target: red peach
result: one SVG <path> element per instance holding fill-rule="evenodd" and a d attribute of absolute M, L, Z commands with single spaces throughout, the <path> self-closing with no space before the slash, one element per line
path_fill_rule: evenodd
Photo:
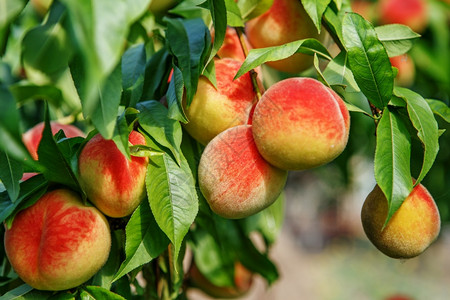
<path fill-rule="evenodd" d="M 412 191 L 392 217 L 385 227 L 384 226 L 387 217 L 388 207 L 386 197 L 377 184 L 373 190 L 367 197 L 363 205 L 361 213 L 361 219 L 364 230 L 370 241 L 383 253 L 393 258 L 411 258 L 417 256 L 427 249 L 432 242 L 437 238 L 440 230 L 440 218 L 438 209 L 431 195 L 423 185 L 419 183 Z"/>
<path fill-rule="evenodd" d="M 140 157 L 132 156 L 130 161 L 120 151 L 112 140 L 105 140 L 99 133 L 89 140 L 80 152 L 78 165 L 79 169 L 79 178 L 80 184 L 90 201 L 95 204 L 98 209 L 108 216 L 117 218 L 126 216 L 131 214 L 140 203 L 145 196 L 146 192 L 145 187 L 145 180 L 148 161 L 148 157 Z M 129 136 L 129 143 L 132 145 L 145 145 L 145 139 L 143 135 L 136 131 L 132 131 Z"/>
<path fill-rule="evenodd" d="M 415 66 L 414 62 L 409 55 L 405 54 L 399 56 L 391 57 L 390 60 L 392 66 L 398 69 L 397 77 L 396 75 L 395 81 L 398 85 L 407 87 L 412 85 L 414 81 L 415 77 Z"/>
<path fill-rule="evenodd" d="M 231 58 L 240 61 L 244 61 L 246 58 L 240 42 L 239 37 L 235 29 L 231 27 L 227 27 L 226 31 L 225 38 L 222 45 L 217 54 L 221 58 Z M 247 49 L 249 50 L 252 48 L 248 42 L 246 37 L 244 37 L 246 44 Z M 214 32 L 212 32 L 212 36 L 214 39 Z"/>
<path fill-rule="evenodd" d="M 73 288 L 83 283 L 93 276 L 101 268 L 108 258 L 111 244 L 110 228 L 106 219 L 95 207 L 84 205 L 78 194 L 66 189 L 59 189 L 47 193 L 43 196 L 33 205 L 18 213 L 15 218 L 10 229 L 6 229 L 4 240 L 6 253 L 13 268 L 22 280 L 34 288 L 42 290 L 50 290 L 55 291 Z"/>
<path fill-rule="evenodd" d="M 186 102 L 184 104 L 186 115 L 189 121 L 184 127 L 193 138 L 205 145 L 218 134 L 231 127 L 247 123 L 253 105 L 256 100 L 256 94 L 254 91 L 251 78 L 249 72 L 234 81 L 233 79 L 242 63 L 238 61 L 228 58 L 224 58 L 215 61 L 217 84 L 217 90 L 213 85 L 205 76 L 200 77 L 196 93 L 190 106 L 186 109 Z"/>
<path fill-rule="evenodd" d="M 351 1 L 351 8 L 353 12 L 357 13 L 370 22 L 372 22 L 375 18 L 375 7 L 374 2 L 367 0 L 353 0 L 355 1 Z"/>
<path fill-rule="evenodd" d="M 41 140 L 44 127 L 44 121 L 36 125 L 25 132 L 22 137 L 24 144 L 30 153 L 33 159 L 37 160 L 38 158 L 37 150 Z M 58 130 L 63 130 L 67 138 L 78 137 L 84 137 L 85 135 L 81 130 L 76 127 L 72 125 L 64 124 L 59 123 L 55 121 L 51 121 L 50 124 L 53 135 L 60 131 Z"/>
<path fill-rule="evenodd" d="M 250 44 L 255 48 L 262 48 L 274 46 L 279 46 L 286 43 L 307 38 L 314 38 L 319 39 L 323 36 L 319 35 L 316 28 L 299 0 L 274 0 L 273 4 L 269 10 L 258 17 L 247 22 L 245 29 Z M 283 72 L 296 73 L 302 72 L 312 66 L 313 61 L 312 56 L 298 53 L 290 57 L 279 61 L 267 62 L 266 64 L 275 69 Z"/>
<path fill-rule="evenodd" d="M 189 271 L 190 280 L 193 286 L 201 290 L 208 295 L 215 298 L 236 298 L 244 296 L 250 289 L 252 285 L 253 281 L 253 274 L 247 269 L 239 262 L 236 262 L 234 272 L 234 286 L 218 286 L 213 283 L 207 278 L 203 275 L 195 264 L 192 265 Z"/>
<path fill-rule="evenodd" d="M 228 129 L 217 136 L 207 145 L 201 157 L 198 172 L 200 189 L 212 210 L 222 217 L 235 219 L 249 216 L 258 212 L 272 204 L 277 198 L 284 187 L 287 177 L 287 172 L 274 167 L 265 161 L 259 153 L 253 139 L 251 125 L 240 125 Z"/>
<path fill-rule="evenodd" d="M 426 0 L 381 0 L 378 5 L 379 5 L 378 12 L 379 10 L 379 20 L 381 24 L 392 24 L 396 23 L 406 25 L 410 27 L 413 30 L 420 33 L 424 31 L 428 24 L 428 5 Z"/>
<path fill-rule="evenodd" d="M 255 142 L 261 155 L 271 164 L 281 169 L 288 170 L 301 170 L 316 167 L 329 162 L 338 156 L 345 148 L 348 140 L 350 121 L 349 114 L 342 99 L 332 90 L 313 78 L 290 78 L 277 82 L 268 89 L 256 106 L 253 116 L 253 133 Z"/>

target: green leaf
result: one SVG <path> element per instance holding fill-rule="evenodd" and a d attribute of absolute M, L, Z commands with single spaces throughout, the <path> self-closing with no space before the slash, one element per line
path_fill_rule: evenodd
<path fill-rule="evenodd" d="M 20 189 L 19 180 L 21 179 L 23 171 L 22 166 L 22 162 L 15 159 L 11 157 L 6 152 L 0 151 L 0 180 L 4 185 L 12 202 L 16 201 L 19 195 Z"/>
<path fill-rule="evenodd" d="M 61 2 L 66 6 L 69 16 L 69 20 L 66 25 L 71 34 L 71 38 L 78 47 L 78 55 L 77 60 L 71 63 L 71 69 L 75 69 L 78 76 L 78 90 L 80 97 L 83 102 L 83 113 L 87 116 L 91 116 L 97 109 L 100 97 L 99 92 L 105 86 L 104 82 L 117 67 L 119 63 L 128 31 L 131 24 L 135 22 L 140 15 L 147 11 L 150 0 L 125 0 L 111 1 L 107 0 L 85 1 L 80 1 L 62 0 Z M 105 138 L 111 138 L 113 130 L 107 126 L 108 130 L 103 127 L 100 131 Z M 121 88 L 121 82 L 117 85 Z M 108 124 L 103 121 L 104 125 Z"/>
<path fill-rule="evenodd" d="M 11 290 L 5 294 L 0 297 L 0 300 L 9 300 L 13 299 L 17 300 L 22 299 L 27 299 L 25 298 L 26 296 L 25 295 L 29 293 L 33 290 L 33 288 L 27 284 L 23 284 Z"/>
<path fill-rule="evenodd" d="M 122 71 L 122 77 L 123 95 L 124 105 L 127 107 L 135 107 L 137 102 L 140 100 L 143 91 L 145 68 L 146 56 L 144 44 L 139 44 L 129 48 L 122 57 L 122 61 L 121 65 Z"/>
<path fill-rule="evenodd" d="M 209 30 L 201 19 L 182 20 L 180 19 L 165 19 L 168 25 L 166 33 L 167 42 L 170 46 L 170 51 L 176 59 L 177 67 L 182 71 L 185 88 L 186 102 L 190 104 L 197 88 L 198 80 L 202 70 L 205 53 L 210 46 L 210 39 Z M 217 40 L 220 37 L 216 36 Z"/>
<path fill-rule="evenodd" d="M 19 104 L 23 103 L 28 100 L 32 100 L 41 99 L 46 100 L 52 104 L 56 107 L 60 107 L 63 101 L 63 96 L 60 89 L 53 85 L 38 85 L 24 81 L 17 83 L 10 86 L 10 90 Z"/>
<path fill-rule="evenodd" d="M 44 179 L 42 175 L 36 175 L 25 181 L 20 183 L 20 192 L 18 198 L 13 202 L 9 197 L 6 192 L 0 193 L 0 223 L 8 219 L 7 223 L 6 221 L 7 226 L 11 225 L 15 215 L 19 211 L 35 203 L 46 191 L 48 182 Z"/>
<path fill-rule="evenodd" d="M 9 25 L 14 21 L 21 12 L 25 6 L 29 2 L 24 0 L 0 0 L 0 8 L 1 6 L 0 15 L 0 56 L 3 56 L 3 52 L 7 40 L 8 32 Z"/>
<path fill-rule="evenodd" d="M 227 24 L 228 26 L 237 27 L 244 27 L 244 23 L 242 19 L 241 13 L 237 4 L 234 0 L 225 0 L 225 3 L 227 12 L 226 17 L 227 15 Z"/>
<path fill-rule="evenodd" d="M 46 106 L 45 124 L 40 144 L 37 151 L 40 162 L 42 166 L 45 178 L 52 182 L 63 184 L 70 187 L 75 190 L 81 190 L 76 176 L 74 172 L 71 168 L 70 162 L 61 151 L 53 136 L 50 124 L 48 106 Z"/>
<path fill-rule="evenodd" d="M 390 58 L 391 57 L 401 55 L 407 52 L 412 48 L 414 40 L 419 38 L 420 35 L 411 30 L 408 26 L 399 24 L 389 24 L 387 25 L 375 27 L 375 30 L 379 40 L 383 43 Z"/>
<path fill-rule="evenodd" d="M 112 300 L 126 300 L 123 297 L 106 289 L 96 286 L 84 286 L 80 289 L 80 293 L 81 299 L 86 300 L 101 300 L 105 299 Z"/>
<path fill-rule="evenodd" d="M 158 100 L 161 96 L 159 92 L 159 87 L 165 85 L 165 81 L 169 73 L 171 65 L 171 58 L 166 48 L 159 49 L 159 51 L 152 55 L 145 68 L 144 84 L 143 89 L 141 100 L 149 100 L 153 99 Z"/>
<path fill-rule="evenodd" d="M 261 233 L 269 245 L 273 244 L 276 240 L 281 230 L 283 224 L 284 218 L 285 200 L 285 196 L 283 192 L 278 198 L 272 205 L 258 213 L 247 218 L 243 219 L 247 235 L 248 235 L 253 231 L 257 231 Z"/>
<path fill-rule="evenodd" d="M 4 151 L 16 159 L 21 161 L 25 159 L 30 163 L 33 161 L 22 141 L 22 134 L 20 130 L 19 115 L 14 98 L 8 89 L 2 85 L 0 85 L 0 142 L 0 150 Z"/>
<path fill-rule="evenodd" d="M 237 2 L 239 8 L 241 12 L 241 14 L 245 21 L 246 21 L 259 16 L 268 11 L 272 5 L 274 1 L 275 0 L 241 0 Z"/>
<path fill-rule="evenodd" d="M 158 226 L 147 201 L 143 201 L 134 212 L 129 221 L 126 227 L 126 235 L 125 250 L 126 258 L 114 278 L 113 282 L 140 266 L 149 262 L 160 255 L 167 247 L 170 242 Z"/>
<path fill-rule="evenodd" d="M 411 144 L 410 136 L 406 126 L 402 122 L 401 118 L 397 113 L 386 108 L 383 112 L 382 118 L 378 124 L 377 130 L 375 158 L 374 163 L 375 177 L 376 181 L 388 200 L 388 213 L 385 225 L 389 221 L 392 216 L 401 205 L 406 197 L 409 195 L 413 187 L 410 168 Z"/>
<path fill-rule="evenodd" d="M 178 121 L 168 118 L 168 111 L 160 102 L 154 101 L 146 101 L 138 104 L 138 110 L 140 110 L 139 121 L 140 126 L 158 143 L 164 147 L 168 148 L 176 160 L 177 164 L 181 165 L 181 151 L 180 147 L 182 138 L 182 131 L 180 123 Z"/>
<path fill-rule="evenodd" d="M 66 16 L 64 6 L 60 4 L 56 4 L 50 11 L 50 15 L 45 24 L 34 28 L 27 32 L 22 42 L 22 61 L 28 77 L 34 82 L 38 84 L 46 83 L 50 80 L 55 80 L 61 76 L 63 72 L 67 69 L 69 61 L 73 52 L 73 47 L 68 37 L 65 29 L 62 25 Z"/>
<path fill-rule="evenodd" d="M 146 184 L 149 203 L 157 223 L 173 244 L 175 249 L 174 256 L 176 261 L 184 238 L 195 219 L 198 211 L 198 201 L 194 178 L 186 160 L 183 156 L 179 167 L 170 155 L 164 154 L 160 156 L 153 156 L 147 170 Z"/>
<path fill-rule="evenodd" d="M 331 0 L 301 0 L 303 6 L 305 10 L 308 14 L 316 27 L 319 33 L 320 33 L 321 29 L 321 25 L 322 17 Z"/>
<path fill-rule="evenodd" d="M 214 39 L 212 49 L 209 57 L 207 63 L 213 59 L 222 45 L 224 40 L 227 26 L 227 9 L 224 0 L 207 0 L 208 7 L 212 18 L 214 30 Z"/>
<path fill-rule="evenodd" d="M 195 244 L 192 249 L 196 266 L 203 275 L 216 286 L 224 287 L 226 286 L 230 287 L 234 286 L 234 281 L 233 270 L 235 262 L 225 255 L 223 255 L 223 249 L 219 246 L 220 241 L 216 240 L 214 236 L 205 230 L 195 230 L 193 233 L 193 237 L 195 241 Z"/>
<path fill-rule="evenodd" d="M 433 112 L 435 114 L 439 116 L 444 119 L 447 123 L 450 123 L 450 107 L 446 105 L 443 101 L 431 99 L 426 99 L 426 100 Z"/>
<path fill-rule="evenodd" d="M 329 63 L 323 73 L 323 75 L 327 81 L 331 86 L 336 85 L 340 85 L 345 86 L 345 92 L 361 92 L 354 78 L 353 74 L 348 65 L 348 56 L 346 52 L 342 51 L 331 61 Z"/>
<path fill-rule="evenodd" d="M 439 140 L 438 125 L 434 117 L 433 113 L 425 99 L 418 94 L 406 88 L 396 87 L 394 91 L 395 95 L 406 101 L 409 117 L 413 125 L 417 131 L 417 135 L 422 143 L 424 148 L 424 155 L 422 167 L 419 176 L 417 177 L 415 185 L 419 184 L 431 168 L 436 158 L 439 148 Z"/>
<path fill-rule="evenodd" d="M 318 40 L 310 38 L 311 39 L 305 39 L 292 42 L 279 46 L 270 47 L 264 48 L 252 49 L 234 78 L 238 78 L 249 71 L 268 61 L 275 61 L 284 59 L 296 53 L 302 53 L 312 55 L 316 54 L 328 60 L 332 59 L 328 51 Z"/>
<path fill-rule="evenodd" d="M 185 114 L 182 103 L 183 99 L 184 89 L 184 83 L 182 73 L 178 67 L 174 65 L 173 70 L 172 80 L 170 81 L 166 96 L 168 104 L 168 116 L 170 119 L 177 120 L 184 123 L 188 122 L 187 116 Z"/>
<path fill-rule="evenodd" d="M 355 13 L 349 13 L 344 16 L 343 23 L 343 41 L 348 53 L 348 60 L 356 82 L 362 91 L 373 105 L 382 110 L 388 103 L 392 95 L 394 83 L 394 77 L 388 55 L 383 45 L 378 39 L 376 33 L 371 24 L 359 15 Z"/>

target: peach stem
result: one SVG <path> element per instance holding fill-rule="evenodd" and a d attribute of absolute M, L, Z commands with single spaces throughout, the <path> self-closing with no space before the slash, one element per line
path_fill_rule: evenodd
<path fill-rule="evenodd" d="M 257 78 L 257 73 L 253 68 L 251 71 L 250 69 L 250 74 L 252 81 L 253 87 L 257 97 L 257 103 L 261 98 L 261 92 L 258 85 Z M 239 27 L 235 27 L 236 32 L 239 38 L 240 44 L 244 53 L 244 56 L 247 57 L 249 52 L 247 48 L 243 33 L 243 29 Z"/>

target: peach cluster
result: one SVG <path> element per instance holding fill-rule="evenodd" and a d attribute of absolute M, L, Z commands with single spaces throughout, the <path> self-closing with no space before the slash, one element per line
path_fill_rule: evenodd
<path fill-rule="evenodd" d="M 14 219 L 10 228 L 6 228 L 4 244 L 9 261 L 21 279 L 36 289 L 56 291 L 75 287 L 85 282 L 98 272 L 108 258 L 111 245 L 111 235 L 108 221 L 105 216 L 118 218 L 130 215 L 145 196 L 145 180 L 148 158 L 131 156 L 130 161 L 119 150 L 113 141 L 105 139 L 98 133 L 88 141 L 80 152 L 78 162 L 78 177 L 80 184 L 88 199 L 94 206 L 86 203 L 78 193 L 62 188 L 48 191 L 33 205 L 19 212 Z M 38 160 L 37 149 L 41 141 L 44 124 L 40 123 L 26 132 L 23 136 L 24 143 L 33 158 Z M 51 122 L 52 134 L 62 129 L 67 137 L 85 136 L 83 132 L 74 126 Z M 137 131 L 132 131 L 129 136 L 129 145 L 145 145 L 145 137 Z M 34 175 L 34 173 L 24 174 L 23 181 Z"/>
<path fill-rule="evenodd" d="M 213 211 L 224 218 L 243 218 L 256 213 L 272 204 L 283 190 L 287 177 L 287 170 L 302 170 L 316 167 L 331 161 L 339 155 L 345 148 L 348 138 L 350 121 L 348 112 L 343 101 L 334 91 L 313 78 L 290 78 L 274 84 L 263 94 L 261 99 L 255 106 L 251 121 L 247 124 L 232 126 L 216 135 L 206 146 L 200 160 L 198 172 L 200 189 Z M 202 118 L 209 118 L 206 114 Z"/>

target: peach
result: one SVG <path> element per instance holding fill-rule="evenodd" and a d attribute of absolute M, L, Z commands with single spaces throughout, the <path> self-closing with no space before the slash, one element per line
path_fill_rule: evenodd
<path fill-rule="evenodd" d="M 189 271 L 190 281 L 193 287 L 195 287 L 201 290 L 208 295 L 214 298 L 236 298 L 244 296 L 250 289 L 252 285 L 253 281 L 253 274 L 247 269 L 239 262 L 236 261 L 234 271 L 234 286 L 218 286 L 213 283 L 207 278 L 203 275 L 195 264 L 192 265 Z"/>
<path fill-rule="evenodd" d="M 268 89 L 256 106 L 253 116 L 253 133 L 256 146 L 263 157 L 271 164 L 281 169 L 288 170 L 301 170 L 316 167 L 332 161 L 345 149 L 349 135 L 350 117 L 343 101 L 335 92 L 318 81 L 311 78 L 290 78 L 277 82 Z"/>
<path fill-rule="evenodd" d="M 395 57 L 391 57 L 390 60 L 392 66 L 398 69 L 397 77 L 396 75 L 395 81 L 399 86 L 403 86 L 407 87 L 412 85 L 414 81 L 415 77 L 415 66 L 414 62 L 409 55 L 403 54 Z"/>
<path fill-rule="evenodd" d="M 221 58 L 231 58 L 240 61 L 244 61 L 246 58 L 240 42 L 239 37 L 235 29 L 231 27 L 227 27 L 226 31 L 225 38 L 222 45 L 217 54 Z M 248 43 L 247 38 L 245 38 L 246 46 L 249 51 L 251 48 L 250 44 Z M 212 36 L 214 39 L 214 32 L 212 32 Z"/>
<path fill-rule="evenodd" d="M 413 30 L 420 33 L 424 31 L 428 24 L 428 6 L 426 0 L 381 0 L 378 5 L 379 5 L 378 12 L 379 10 L 379 20 L 381 24 L 391 24 L 396 23 L 406 25 L 410 27 Z"/>
<path fill-rule="evenodd" d="M 22 280 L 34 288 L 41 290 L 48 290 L 55 291 L 68 289 L 78 286 L 86 281 L 99 271 L 108 258 L 111 244 L 110 228 L 106 219 L 95 207 L 84 205 L 79 195 L 67 189 L 59 189 L 46 193 L 33 205 L 19 212 L 16 216 L 10 229 L 6 229 L 4 240 L 6 253 L 11 265 Z"/>
<path fill-rule="evenodd" d="M 323 35 L 319 35 L 316 28 L 299 0 L 274 0 L 273 4 L 269 10 L 263 14 L 247 22 L 245 29 L 248 39 L 253 48 L 262 48 L 281 45 L 290 42 L 307 38 L 312 38 L 321 39 Z M 311 67 L 313 62 L 312 56 L 304 55 L 306 54 L 297 53 L 288 58 L 278 61 L 267 62 L 266 64 L 277 70 L 290 73 L 299 73 Z"/>
<path fill-rule="evenodd" d="M 411 258 L 417 256 L 427 249 L 430 244 L 437 238 L 440 230 L 440 218 L 438 209 L 431 195 L 423 185 L 419 183 L 412 191 L 392 217 L 383 229 L 387 216 L 388 210 L 387 199 L 377 184 L 367 197 L 363 205 L 361 213 L 361 218 L 364 231 L 371 242 L 383 253 L 393 258 Z"/>
<path fill-rule="evenodd" d="M 200 189 L 212 210 L 217 214 L 225 218 L 243 218 L 254 214 L 271 205 L 277 198 L 283 189 L 287 178 L 287 172 L 274 167 L 265 161 L 259 153 L 253 139 L 251 125 L 240 125 L 228 129 L 217 136 L 207 145 L 201 157 L 198 172 Z"/>
<path fill-rule="evenodd" d="M 89 140 L 81 151 L 78 162 L 79 172 L 79 180 L 80 184 L 90 201 L 101 211 L 108 216 L 116 218 L 124 217 L 130 215 L 140 203 L 146 194 L 145 185 L 145 180 L 148 161 L 148 157 L 142 157 L 132 156 L 130 161 L 120 151 L 112 140 L 105 140 L 99 133 Z M 129 136 L 129 143 L 132 145 L 145 145 L 145 139 L 143 135 L 136 131 L 132 131 Z"/>
<path fill-rule="evenodd" d="M 373 2 L 369 0 L 353 0 L 355 1 L 351 1 L 351 8 L 353 12 L 357 13 L 370 22 L 373 22 L 375 18 L 375 7 L 374 2 Z"/>
<path fill-rule="evenodd" d="M 46 15 L 53 1 L 54 0 L 32 0 L 30 1 L 36 12 L 37 12 L 42 16 Z"/>
<path fill-rule="evenodd" d="M 231 127 L 247 123 L 253 105 L 256 100 L 256 94 L 254 91 L 251 78 L 249 72 L 234 81 L 233 79 L 242 63 L 238 61 L 228 58 L 215 60 L 217 84 L 217 90 L 213 85 L 205 76 L 200 77 L 198 84 L 197 91 L 190 106 L 188 108 L 184 102 L 185 112 L 189 122 L 183 126 L 193 138 L 205 145 L 217 135 L 223 131 Z"/>
<path fill-rule="evenodd" d="M 38 158 L 37 150 L 41 140 L 44 127 L 44 121 L 36 125 L 25 132 L 22 137 L 24 144 L 30 153 L 33 159 L 37 160 Z M 63 130 L 67 138 L 78 137 L 84 137 L 85 135 L 81 130 L 76 127 L 72 125 L 64 124 L 59 123 L 55 121 L 51 121 L 50 124 L 53 135 L 60 131 L 58 130 Z"/>

